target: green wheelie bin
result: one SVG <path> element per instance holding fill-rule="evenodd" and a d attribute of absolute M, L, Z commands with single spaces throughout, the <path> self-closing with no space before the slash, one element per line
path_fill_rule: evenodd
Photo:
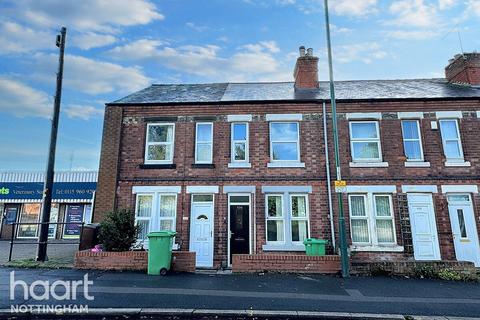
<path fill-rule="evenodd" d="M 304 244 L 306 248 L 306 255 L 309 256 L 324 256 L 325 254 L 325 247 L 327 243 L 328 245 L 328 240 L 318 239 L 312 238 L 308 238 L 304 240 Z"/>
<path fill-rule="evenodd" d="M 159 231 L 155 232 L 150 232 L 148 235 L 149 242 L 148 259 L 148 275 L 160 275 L 165 276 L 170 269 L 172 257 L 172 249 L 174 236 L 176 235 L 176 232 L 170 231 Z"/>

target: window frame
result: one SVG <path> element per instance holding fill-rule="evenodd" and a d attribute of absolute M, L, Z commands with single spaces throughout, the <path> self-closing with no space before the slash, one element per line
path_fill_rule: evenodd
<path fill-rule="evenodd" d="M 281 163 L 285 163 L 300 162 L 300 122 L 298 121 L 270 121 L 269 124 L 269 133 L 270 155 L 270 162 Z M 297 138 L 295 141 L 291 140 L 279 140 L 273 141 L 272 134 L 272 125 L 274 124 L 296 124 L 297 130 Z M 296 159 L 286 160 L 275 160 L 273 156 L 273 144 L 276 143 L 296 143 L 296 147 L 297 157 Z"/>
<path fill-rule="evenodd" d="M 464 162 L 464 155 L 462 142 L 459 125 L 458 119 L 454 118 L 446 118 L 444 119 L 439 119 L 440 127 L 440 131 L 444 155 L 447 161 L 452 162 Z M 442 127 L 442 123 L 445 122 L 450 122 L 448 121 L 452 121 L 455 123 L 457 135 L 457 139 L 446 139 L 444 136 Z M 446 153 L 446 145 L 447 141 L 457 141 L 458 143 L 460 153 L 460 157 L 458 158 L 449 158 Z"/>
<path fill-rule="evenodd" d="M 401 122 L 402 133 L 404 152 L 405 157 L 407 162 L 423 162 L 424 160 L 424 154 L 423 147 L 421 130 L 420 125 L 420 120 L 416 119 L 403 119 Z M 418 141 L 420 148 L 420 158 L 418 159 L 409 159 L 406 153 L 406 146 L 405 142 L 407 142 L 408 141 Z M 417 126 L 418 139 L 410 138 L 405 138 L 405 134 L 403 124 L 406 122 L 415 122 Z"/>
<path fill-rule="evenodd" d="M 372 245 L 371 228 L 368 205 L 368 195 L 366 194 L 349 194 L 348 196 L 349 214 L 350 230 L 350 234 L 352 242 L 353 243 L 351 244 L 364 246 L 365 245 Z M 369 241 L 367 242 L 357 242 L 353 240 L 353 235 L 352 220 L 366 220 L 367 224 L 368 235 Z M 365 216 L 353 216 L 351 212 L 352 211 L 351 198 L 354 197 L 363 197 L 364 201 L 364 204 Z"/>
<path fill-rule="evenodd" d="M 214 127 L 213 122 L 197 122 L 195 128 L 195 164 L 212 164 L 213 162 L 213 131 Z M 210 141 L 198 141 L 198 131 L 199 125 L 206 125 L 206 124 L 210 125 Z M 198 146 L 201 145 L 205 145 L 207 144 L 211 145 L 210 146 L 210 158 L 209 160 L 199 161 L 198 158 Z"/>
<path fill-rule="evenodd" d="M 299 241 L 294 241 L 292 238 L 292 232 L 293 228 L 292 223 L 294 221 L 306 221 L 307 225 L 307 230 L 306 239 L 310 237 L 310 230 L 309 201 L 308 194 L 302 193 L 290 193 L 289 196 L 290 202 L 290 206 L 288 214 L 290 215 L 289 224 L 290 222 L 290 240 L 292 244 L 303 244 L 303 240 Z M 304 197 L 305 199 L 306 211 L 306 215 L 304 218 L 298 217 L 294 217 L 292 213 L 293 213 L 293 203 L 292 198 L 294 197 Z"/>
<path fill-rule="evenodd" d="M 231 125 L 231 155 L 230 153 L 231 159 L 231 163 L 249 163 L 249 123 L 240 121 L 238 122 L 232 122 Z M 246 126 L 246 133 L 245 140 L 235 140 L 234 137 L 234 131 L 235 125 L 240 125 L 238 124 L 242 124 Z M 237 143 L 244 143 L 245 145 L 245 159 L 243 160 L 236 160 L 235 157 L 235 144 Z"/>
<path fill-rule="evenodd" d="M 382 151 L 379 120 L 371 120 L 367 121 L 359 120 L 349 121 L 349 129 L 350 143 L 352 162 L 382 162 L 383 156 Z M 379 158 L 363 158 L 359 159 L 355 158 L 354 143 L 377 142 Z M 356 123 L 374 123 L 376 130 L 377 138 L 354 138 L 353 135 L 352 125 Z"/>
<path fill-rule="evenodd" d="M 144 164 L 172 164 L 174 159 L 175 139 L 175 123 L 171 122 L 152 122 L 147 124 L 145 137 L 145 141 Z M 149 137 L 149 128 L 153 126 L 172 126 L 172 142 L 149 142 L 148 135 Z M 171 160 L 152 160 L 148 159 L 148 150 L 150 145 L 166 145 L 171 146 Z"/>
<path fill-rule="evenodd" d="M 176 231 L 176 225 L 177 207 L 177 203 L 178 199 L 176 193 L 159 193 L 157 194 L 158 212 L 158 225 L 160 229 L 162 220 L 172 220 L 172 229 L 174 229 L 170 231 Z M 161 201 L 162 197 L 166 197 L 164 196 L 173 196 L 174 198 L 174 202 L 175 206 L 174 215 L 170 217 L 164 217 L 160 216 Z"/>
<path fill-rule="evenodd" d="M 265 195 L 265 240 L 267 244 L 272 245 L 282 245 L 286 244 L 286 218 L 284 210 L 285 205 L 284 198 L 284 194 L 280 193 L 270 193 Z M 268 222 L 269 220 L 280 221 L 284 222 L 283 223 L 283 241 L 269 241 L 268 238 Z M 269 217 L 268 212 L 268 201 L 269 197 L 273 197 L 278 195 L 281 199 L 281 204 L 282 216 L 280 217 Z"/>
<path fill-rule="evenodd" d="M 151 223 L 151 222 L 154 210 L 155 197 L 155 193 L 139 193 L 135 195 L 135 224 L 138 228 L 138 221 L 140 220 L 149 222 L 149 230 L 146 231 L 147 235 L 150 229 Z M 150 196 L 151 198 L 151 210 L 150 217 L 139 217 L 138 214 L 139 202 L 139 198 L 145 196 Z M 148 241 L 148 237 L 144 239 L 143 238 L 139 238 L 137 239 L 137 243 L 142 243 L 142 244 Z"/>
<path fill-rule="evenodd" d="M 396 232 L 394 212 L 392 195 L 388 194 L 377 193 L 379 194 L 374 194 L 372 195 L 373 203 L 373 207 L 375 234 L 375 242 L 374 240 L 375 245 L 380 245 L 378 246 L 387 245 L 394 245 L 397 243 L 396 238 L 397 240 Z M 393 242 L 381 242 L 381 244 L 378 240 L 377 227 L 377 220 L 387 220 L 392 221 L 393 237 Z M 378 216 L 377 213 L 376 198 L 378 197 L 386 197 L 390 200 L 389 201 L 390 216 Z"/>

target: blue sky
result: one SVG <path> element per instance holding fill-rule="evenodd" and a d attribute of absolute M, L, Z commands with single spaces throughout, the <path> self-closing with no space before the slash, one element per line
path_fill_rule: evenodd
<path fill-rule="evenodd" d="M 0 8 L 0 170 L 41 170 L 45 169 L 57 63 L 56 33 L 62 25 L 67 26 L 67 40 L 64 87 L 57 153 L 56 170 L 98 169 L 104 104 L 154 83 L 178 83 L 266 81 L 290 81 L 299 46 L 312 47 L 319 58 L 320 79 L 327 79 L 327 70 L 322 0 L 167 0 L 159 1 L 137 0 L 1 0 Z M 335 74 L 336 80 L 359 79 L 425 78 L 442 77 L 447 60 L 460 51 L 459 32 L 466 52 L 480 49 L 480 0 L 330 0 Z"/>

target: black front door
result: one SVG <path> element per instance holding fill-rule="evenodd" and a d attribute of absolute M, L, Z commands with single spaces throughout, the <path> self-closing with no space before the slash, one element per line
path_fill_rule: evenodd
<path fill-rule="evenodd" d="M 249 254 L 249 205 L 230 205 L 230 230 L 231 234 L 230 243 L 230 261 L 232 261 L 232 254 Z"/>

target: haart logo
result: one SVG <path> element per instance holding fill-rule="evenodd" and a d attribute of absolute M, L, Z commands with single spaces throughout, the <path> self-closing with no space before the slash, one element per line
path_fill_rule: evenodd
<path fill-rule="evenodd" d="M 3 195 L 8 195 L 10 191 L 8 188 L 4 187 L 3 186 L 0 190 L 0 194 Z"/>

